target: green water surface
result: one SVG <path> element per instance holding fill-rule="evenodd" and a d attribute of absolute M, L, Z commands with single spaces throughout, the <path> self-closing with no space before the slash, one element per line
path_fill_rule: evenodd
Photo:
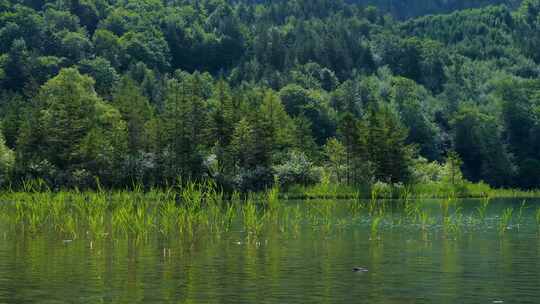
<path fill-rule="evenodd" d="M 0 223 L 0 303 L 381 303 L 385 304 L 422 303 L 540 303 L 540 238 L 536 215 L 538 201 L 530 200 L 521 208 L 521 200 L 494 200 L 489 205 L 484 219 L 478 216 L 479 201 L 458 202 L 450 209 L 461 208 L 461 217 L 451 218 L 458 224 L 453 228 L 443 225 L 444 209 L 440 201 L 425 201 L 420 204 L 425 212 L 424 222 L 411 218 L 395 203 L 389 202 L 384 214 L 375 216 L 365 207 L 354 209 L 349 202 L 332 201 L 284 202 L 285 207 L 302 213 L 295 222 L 277 220 L 264 226 L 259 233 L 253 234 L 246 231 L 241 219 L 237 218 L 228 231 L 196 232 L 188 237 L 179 235 L 167 236 L 153 231 L 143 238 L 136 236 L 92 238 L 88 235 L 61 233 L 52 228 L 31 233 L 4 214 Z M 510 207 L 514 210 L 511 222 L 505 227 L 500 226 L 502 210 Z M 353 267 L 365 267 L 369 272 L 352 272 Z M 380 224 L 373 227 L 374 218 L 379 218 Z"/>

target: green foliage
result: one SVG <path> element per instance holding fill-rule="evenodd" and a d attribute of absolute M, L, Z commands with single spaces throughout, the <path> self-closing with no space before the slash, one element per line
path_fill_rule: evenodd
<path fill-rule="evenodd" d="M 111 96 L 114 87 L 119 79 L 119 75 L 108 60 L 101 57 L 97 57 L 97 58 L 89 60 L 82 60 L 79 64 L 79 71 L 84 74 L 91 76 L 95 81 L 95 87 L 96 91 L 99 95 L 107 97 Z"/>
<path fill-rule="evenodd" d="M 108 186 L 162 186 L 173 182 L 212 179 L 226 190 L 264 190 L 274 183 L 276 173 L 287 184 L 316 182 L 311 168 L 323 168 L 323 180 L 345 184 L 333 187 L 368 188 L 377 181 L 393 186 L 426 183 L 445 193 L 483 192 L 488 187 L 540 188 L 540 134 L 540 77 L 538 1 L 488 0 L 462 1 L 389 1 L 369 0 L 347 1 L 176 1 L 173 5 L 160 1 L 24 1 L 6 0 L 0 2 L 0 115 L 6 146 L 17 156 L 8 181 L 17 185 L 30 178 L 43 178 L 54 187 L 96 186 L 96 179 Z M 403 20 L 399 18 L 464 9 L 473 9 Z M 323 181 L 312 187 L 330 189 Z"/>
<path fill-rule="evenodd" d="M 3 135 L 0 128 L 0 186 L 2 186 L 8 182 L 10 175 L 14 165 L 15 160 L 15 156 L 14 152 L 9 149 L 6 145 Z"/>
<path fill-rule="evenodd" d="M 394 183 L 402 181 L 408 182 L 410 178 L 410 167 L 412 163 L 414 148 L 406 143 L 408 132 L 401 124 L 396 114 L 387 105 L 379 104 L 369 108 L 365 116 L 359 124 L 360 140 L 362 146 L 366 154 L 367 159 L 372 165 L 374 169 L 374 176 L 376 180 Z"/>
<path fill-rule="evenodd" d="M 76 69 L 63 69 L 58 76 L 48 81 L 40 90 L 36 98 L 37 107 L 32 114 L 34 120 L 31 124 L 23 126 L 22 135 L 19 139 L 21 158 L 20 163 L 32 168 L 30 164 L 47 163 L 52 171 L 61 170 L 55 175 L 56 182 L 64 183 L 74 178 L 78 180 L 82 172 L 88 176 L 82 186 L 95 175 L 105 177 L 110 183 L 114 178 L 115 174 L 119 174 L 118 167 L 121 163 L 121 158 L 125 150 L 125 137 L 126 127 L 117 109 L 103 102 L 96 94 L 93 88 L 93 79 L 82 75 Z"/>
<path fill-rule="evenodd" d="M 324 153 L 326 157 L 328 162 L 328 166 L 332 173 L 334 178 L 334 182 L 340 184 L 344 181 L 345 169 L 347 158 L 346 149 L 340 141 L 335 138 L 329 139 L 324 147 Z"/>
<path fill-rule="evenodd" d="M 493 185 L 498 186 L 508 184 L 513 173 L 509 156 L 503 141 L 500 126 L 495 118 L 487 114 L 480 112 L 477 108 L 463 107 L 457 114 L 453 121 L 454 130 L 455 148 L 463 160 L 464 166 L 464 174 L 466 178 L 475 182 L 482 180 L 486 181 Z"/>
<path fill-rule="evenodd" d="M 302 152 L 292 151 L 289 154 L 287 159 L 281 164 L 274 167 L 277 180 L 282 187 L 286 187 L 290 185 L 305 185 L 303 186 L 312 185 L 318 183 L 320 179 L 320 173 L 310 160 Z"/>
<path fill-rule="evenodd" d="M 166 144 L 161 147 L 165 173 L 165 177 L 172 181 L 179 177 L 186 179 L 196 178 L 202 175 L 203 158 L 197 145 L 202 144 L 201 137 L 201 133 L 205 119 L 205 113 L 200 94 L 200 80 L 198 74 L 182 81 L 172 80 L 168 83 L 167 95 L 165 99 L 165 111 L 162 115 L 163 127 L 163 139 Z"/>

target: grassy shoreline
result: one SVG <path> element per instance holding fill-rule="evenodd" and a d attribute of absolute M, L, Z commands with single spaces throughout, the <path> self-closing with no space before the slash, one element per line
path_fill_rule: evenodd
<path fill-rule="evenodd" d="M 439 218 L 433 216 L 414 198 L 421 197 L 420 187 L 391 186 L 379 183 L 371 187 L 370 198 L 365 199 L 358 190 L 349 197 L 346 191 L 344 186 L 297 188 L 281 192 L 277 186 L 264 192 L 243 194 L 235 192 L 231 195 L 223 193 L 211 180 L 204 183 L 188 183 L 184 187 L 158 188 L 146 190 L 138 188 L 128 190 L 54 191 L 47 189 L 26 188 L 24 192 L 8 191 L 0 193 L 0 219 L 6 222 L 13 235 L 35 235 L 51 231 L 63 239 L 73 239 L 82 238 L 94 241 L 110 238 L 122 239 L 132 237 L 143 241 L 155 236 L 168 240 L 180 238 L 192 241 L 203 235 L 218 236 L 233 229 L 240 231 L 247 239 L 255 240 L 266 231 L 298 233 L 302 225 L 323 231 L 331 231 L 353 221 L 362 213 L 371 224 L 372 238 L 377 239 L 381 221 L 394 222 L 392 206 L 398 206 L 402 213 L 401 221 L 406 221 L 425 231 L 439 221 L 446 231 L 458 231 L 468 225 L 471 221 L 482 222 L 491 199 L 498 197 L 539 197 L 537 191 L 496 190 L 480 192 L 485 186 L 471 184 L 461 190 L 468 189 L 468 195 L 486 193 L 473 215 L 464 216 L 458 203 L 460 196 L 448 196 L 440 202 L 442 214 Z M 289 195 L 286 199 L 293 199 L 291 190 L 300 195 L 302 190 L 311 197 L 336 195 L 336 198 L 353 198 L 347 201 L 327 200 L 307 200 L 305 204 L 288 204 L 280 198 Z M 519 209 L 507 208 L 499 220 L 502 233 L 506 230 L 513 218 L 520 223 L 523 206 Z M 540 228 L 540 208 L 536 208 L 536 220 Z M 347 213 L 337 212 L 339 206 L 344 206 Z M 391 200 L 395 196 L 401 200 L 395 202 Z"/>
<path fill-rule="evenodd" d="M 494 189 L 484 183 L 465 183 L 459 186 L 454 186 L 442 183 L 433 183 L 429 184 L 421 184 L 408 186 L 400 185 L 376 184 L 372 187 L 355 187 L 343 185 L 331 185 L 299 186 L 292 187 L 280 194 L 280 198 L 285 199 L 373 199 L 374 197 L 380 199 L 424 199 L 469 198 L 540 198 L 540 190 L 501 189 Z"/>
<path fill-rule="evenodd" d="M 215 192 L 220 192 L 221 199 L 228 200 L 240 200 L 240 198 L 250 198 L 254 200 L 264 200 L 269 196 L 282 200 L 323 199 L 355 199 L 359 200 L 372 199 L 419 199 L 476 198 L 540 198 L 540 189 L 526 190 L 507 188 L 495 189 L 484 183 L 474 183 L 466 182 L 458 186 L 454 186 L 444 183 L 416 184 L 412 185 L 377 183 L 370 186 L 353 186 L 341 184 L 318 184 L 310 186 L 295 185 L 284 189 L 277 187 L 270 188 L 265 191 L 241 193 L 235 192 L 227 194 L 220 190 L 218 186 L 211 181 L 199 183 L 188 183 L 184 186 L 171 186 L 163 188 L 154 188 L 146 189 L 142 186 L 136 186 L 131 189 L 104 189 L 100 187 L 93 190 L 68 189 L 52 190 L 42 183 L 37 182 L 26 184 L 20 189 L 0 189 L 0 198 L 12 195 L 37 193 L 102 194 L 114 195 L 116 193 L 156 193 L 169 194 L 174 193 L 183 194 L 195 191 L 195 188 L 210 188 Z"/>

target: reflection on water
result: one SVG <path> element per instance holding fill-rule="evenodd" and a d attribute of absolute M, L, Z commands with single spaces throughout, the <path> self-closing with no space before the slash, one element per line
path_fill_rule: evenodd
<path fill-rule="evenodd" d="M 536 205 L 529 201 L 518 218 L 519 202 L 499 200 L 491 203 L 482 218 L 479 201 L 462 202 L 450 207 L 439 201 L 420 202 L 422 212 L 414 213 L 413 221 L 396 202 L 389 203 L 384 213 L 370 214 L 368 206 L 358 207 L 349 202 L 298 202 L 284 203 L 289 211 L 275 215 L 274 225 L 267 225 L 256 235 L 248 233 L 240 220 L 235 219 L 229 231 L 195 233 L 190 237 L 168 237 L 153 231 L 144 240 L 131 236 L 94 238 L 82 235 L 70 238 L 54 229 L 30 234 L 13 223 L 9 216 L 2 216 L 0 228 L 0 303 L 389 303 L 518 303 L 538 303 L 540 299 L 540 266 L 538 225 L 535 219 Z M 510 206 L 515 209 L 512 220 L 502 232 L 499 227 L 503 210 Z M 369 272 L 352 272 L 353 267 L 366 267 Z M 381 222 L 374 226 L 375 217 Z"/>

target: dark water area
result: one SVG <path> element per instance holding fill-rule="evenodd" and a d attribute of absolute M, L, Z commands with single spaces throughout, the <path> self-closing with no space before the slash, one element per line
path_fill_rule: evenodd
<path fill-rule="evenodd" d="M 420 303 L 540 303 L 540 237 L 536 214 L 540 201 L 530 200 L 523 206 L 522 200 L 497 200 L 490 202 L 484 218 L 478 215 L 479 200 L 457 202 L 452 215 L 454 226 L 444 220 L 445 209 L 440 201 L 423 201 L 419 203 L 424 213 L 415 220 L 407 220 L 406 212 L 391 203 L 383 215 L 373 216 L 365 207 L 353 212 L 348 202 L 315 201 L 305 202 L 284 202 L 284 209 L 290 208 L 305 215 L 296 224 L 268 225 L 255 236 L 247 234 L 241 221 L 237 219 L 229 231 L 195 234 L 191 237 L 165 237 L 153 232 L 144 240 L 130 236 L 123 238 L 110 237 L 94 240 L 85 235 L 68 238 L 52 229 L 32 234 L 15 228 L 5 215 L 0 223 L 0 303 L 381 303 L 385 304 Z M 514 211 L 510 223 L 501 225 L 503 211 L 511 207 Z M 366 268 L 367 272 L 353 272 L 354 267 Z M 317 215 L 313 210 L 328 210 Z"/>

